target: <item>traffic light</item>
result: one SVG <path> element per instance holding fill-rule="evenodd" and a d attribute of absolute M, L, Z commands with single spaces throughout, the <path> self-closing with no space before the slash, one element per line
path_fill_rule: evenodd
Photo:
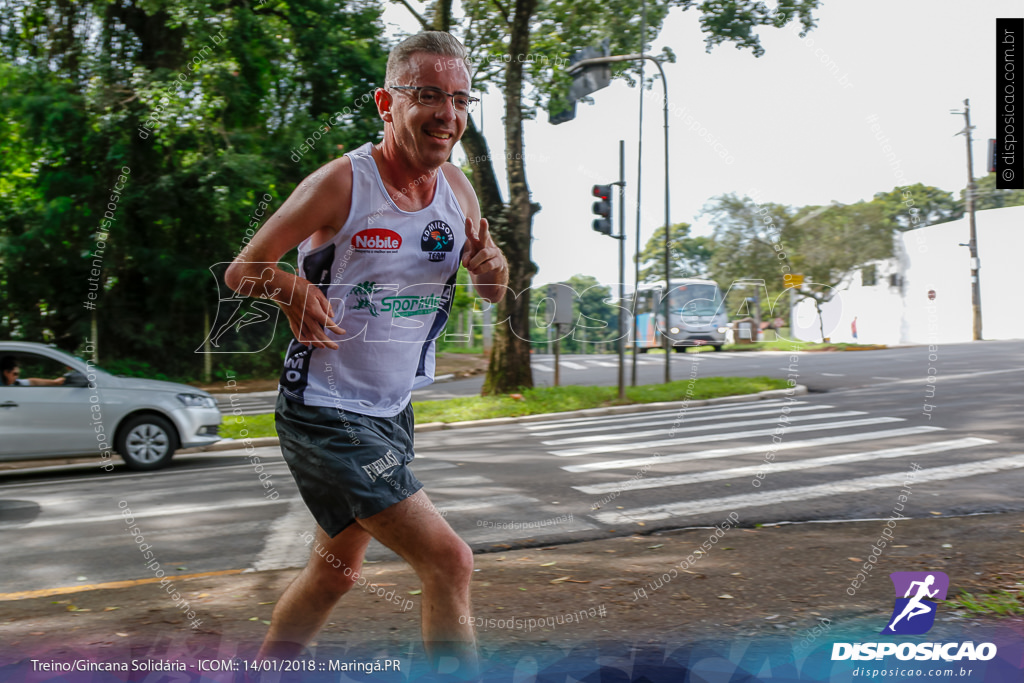
<path fill-rule="evenodd" d="M 592 212 L 601 217 L 593 221 L 593 229 L 598 232 L 611 236 L 612 228 L 611 214 L 612 210 L 610 198 L 612 185 L 594 185 L 592 191 L 593 196 L 598 197 L 601 201 L 594 202 Z"/>

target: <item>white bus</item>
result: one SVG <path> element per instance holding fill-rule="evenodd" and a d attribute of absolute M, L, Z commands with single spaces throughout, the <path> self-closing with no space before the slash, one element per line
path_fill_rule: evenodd
<path fill-rule="evenodd" d="M 715 351 L 720 351 L 725 342 L 728 319 L 721 290 L 713 280 L 687 278 L 671 281 L 669 321 L 667 333 L 673 347 L 679 353 L 689 346 L 712 345 Z M 664 343 L 660 334 L 665 330 L 663 300 L 664 281 L 640 284 L 637 299 L 635 342 L 641 354 L 652 348 L 662 348 Z"/>

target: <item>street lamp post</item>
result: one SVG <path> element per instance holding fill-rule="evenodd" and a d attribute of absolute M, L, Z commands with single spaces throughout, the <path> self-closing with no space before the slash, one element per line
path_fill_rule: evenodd
<path fill-rule="evenodd" d="M 669 159 L 669 127 L 667 81 L 660 61 L 651 55 L 636 53 L 638 54 L 617 55 L 584 59 L 577 62 L 567 71 L 570 75 L 592 66 L 626 61 L 651 60 L 657 66 L 663 83 L 664 97 L 663 115 L 664 121 L 665 186 L 664 190 L 665 228 L 666 241 L 665 248 L 665 290 L 663 300 L 664 322 L 664 334 L 666 353 L 664 379 L 666 383 L 671 381 L 670 363 L 671 359 L 671 344 L 667 333 L 669 325 L 670 311 L 669 303 L 670 281 L 670 246 L 669 242 L 670 230 Z"/>

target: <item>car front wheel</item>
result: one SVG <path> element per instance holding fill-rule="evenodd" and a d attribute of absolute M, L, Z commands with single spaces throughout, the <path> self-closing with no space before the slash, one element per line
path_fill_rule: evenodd
<path fill-rule="evenodd" d="M 156 415 L 141 415 L 129 419 L 123 426 L 118 437 L 117 450 L 129 468 L 135 470 L 154 470 L 166 466 L 173 456 L 176 445 L 176 432 L 172 424 L 164 418 Z"/>

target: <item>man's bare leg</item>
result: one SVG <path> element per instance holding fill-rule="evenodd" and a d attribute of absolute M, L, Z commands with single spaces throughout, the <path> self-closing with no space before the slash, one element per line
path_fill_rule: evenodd
<path fill-rule="evenodd" d="M 451 528 L 429 500 L 425 492 L 421 491 L 378 514 L 356 521 L 372 536 L 398 554 L 410 564 L 422 582 L 422 631 L 425 648 L 434 665 L 443 672 L 466 676 L 474 676 L 478 668 L 474 631 L 470 618 L 470 585 L 473 569 L 472 550 Z M 444 658 L 456 658 L 460 666 L 457 672 L 451 670 Z"/>
<path fill-rule="evenodd" d="M 372 537 L 358 524 L 354 523 L 332 539 L 321 528 L 317 527 L 316 540 L 307 565 L 285 591 L 274 608 L 270 627 L 257 658 L 290 658 L 300 653 L 322 627 L 337 602 L 357 581 L 365 552 Z M 317 551 L 318 543 L 323 558 Z M 346 568 L 352 568 L 346 577 Z M 335 558 L 328 564 L 332 554 Z"/>

